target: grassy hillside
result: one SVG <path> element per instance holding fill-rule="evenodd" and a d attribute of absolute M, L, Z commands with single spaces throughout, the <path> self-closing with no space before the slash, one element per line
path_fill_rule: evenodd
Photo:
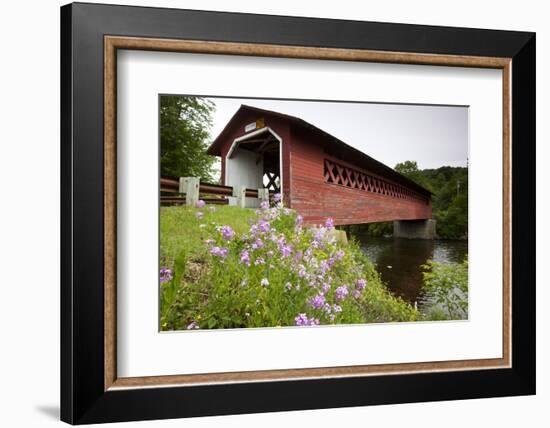
<path fill-rule="evenodd" d="M 166 330 L 255 327 L 298 326 L 325 324 L 407 321 L 420 319 L 419 313 L 407 303 L 392 296 L 383 284 L 373 265 L 353 242 L 347 245 L 334 241 L 330 233 L 332 225 L 315 230 L 301 227 L 301 218 L 292 211 L 281 207 L 265 207 L 257 211 L 226 206 L 210 207 L 200 208 L 178 207 L 162 207 L 160 222 L 161 329 Z"/>

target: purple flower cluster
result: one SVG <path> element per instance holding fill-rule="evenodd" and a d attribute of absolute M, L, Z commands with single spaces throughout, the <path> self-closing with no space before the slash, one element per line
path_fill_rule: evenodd
<path fill-rule="evenodd" d="M 169 282 L 173 277 L 172 270 L 166 267 L 162 267 L 161 269 L 160 267 L 160 282 L 163 283 Z"/>
<path fill-rule="evenodd" d="M 277 246 L 283 258 L 285 257 L 289 257 L 292 253 L 292 246 L 288 245 L 286 241 L 284 235 L 281 235 L 279 239 L 275 236 L 272 237 L 272 241 L 273 239 L 277 244 Z"/>
<path fill-rule="evenodd" d="M 344 285 L 338 287 L 335 292 L 335 297 L 337 301 L 339 301 L 343 300 L 348 296 L 349 292 L 348 287 Z"/>
<path fill-rule="evenodd" d="M 222 226 L 221 230 L 223 239 L 227 240 L 225 241 L 230 241 L 235 236 L 235 232 L 232 228 L 231 230 L 231 226 Z"/>
<path fill-rule="evenodd" d="M 268 222 L 265 220 L 261 219 L 258 223 L 257 226 L 260 231 L 264 233 L 266 233 L 270 232 L 271 228 L 269 222 Z"/>
<path fill-rule="evenodd" d="M 308 304 L 315 309 L 321 309 L 324 305 L 326 301 L 325 296 L 322 294 L 318 294 L 308 300 Z"/>
<path fill-rule="evenodd" d="M 199 208 L 203 208 L 206 204 L 207 203 L 203 200 L 198 200 L 196 203 L 196 207 Z"/>
<path fill-rule="evenodd" d="M 321 227 L 316 229 L 314 235 L 314 243 L 315 241 L 318 245 L 325 237 L 326 229 Z"/>
<path fill-rule="evenodd" d="M 264 243 L 259 237 L 251 246 L 252 249 L 255 250 L 259 249 L 264 247 Z"/>
<path fill-rule="evenodd" d="M 330 264 L 328 260 L 322 260 L 320 264 L 320 271 L 323 276 L 325 274 L 329 271 L 331 267 L 331 262 Z"/>
<path fill-rule="evenodd" d="M 356 281 L 356 285 L 355 290 L 352 291 L 352 295 L 355 299 L 359 299 L 361 296 L 361 291 L 366 287 L 367 283 L 367 281 L 363 278 L 361 278 Z"/>
<path fill-rule="evenodd" d="M 222 247 L 215 246 L 210 249 L 210 253 L 215 256 L 222 258 L 226 258 L 228 254 L 228 249 L 223 247 Z"/>
<path fill-rule="evenodd" d="M 280 248 L 280 250 L 282 257 L 288 257 L 291 255 L 292 251 L 292 247 L 288 245 L 282 245 Z"/>
<path fill-rule="evenodd" d="M 358 290 L 362 290 L 366 287 L 367 283 L 365 279 L 361 278 L 358 280 L 357 281 L 356 286 Z"/>
<path fill-rule="evenodd" d="M 240 255 L 240 262 L 248 266 L 250 266 L 250 256 L 248 251 L 247 250 L 243 250 Z"/>
<path fill-rule="evenodd" d="M 230 240 L 235 236 L 235 232 L 234 231 L 230 226 L 224 225 L 219 229 L 221 233 L 224 240 Z"/>
<path fill-rule="evenodd" d="M 308 318 L 306 314 L 304 313 L 299 313 L 295 318 L 295 325 L 298 326 L 310 326 L 319 325 L 320 323 L 319 319 L 312 318 Z"/>
<path fill-rule="evenodd" d="M 198 329 L 200 328 L 199 324 L 195 321 L 193 321 L 187 326 L 187 330 Z"/>
<path fill-rule="evenodd" d="M 325 222 L 325 227 L 330 229 L 334 227 L 334 221 L 333 219 L 329 217 Z"/>

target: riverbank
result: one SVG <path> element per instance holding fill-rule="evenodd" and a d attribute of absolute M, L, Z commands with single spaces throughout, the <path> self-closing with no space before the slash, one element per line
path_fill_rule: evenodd
<path fill-rule="evenodd" d="M 423 266 L 430 260 L 441 263 L 461 263 L 468 254 L 468 241 L 458 240 L 422 240 L 387 237 L 373 237 L 362 235 L 354 235 L 350 234 L 348 238 L 357 240 L 361 249 L 374 264 L 381 275 L 382 280 L 386 283 L 390 290 L 412 304 L 416 302 L 419 306 L 426 302 L 426 297 L 423 291 Z"/>

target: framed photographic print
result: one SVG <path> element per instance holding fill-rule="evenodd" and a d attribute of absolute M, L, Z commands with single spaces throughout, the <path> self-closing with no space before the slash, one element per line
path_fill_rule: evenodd
<path fill-rule="evenodd" d="M 75 3 L 61 8 L 62 193 L 61 396 L 62 420 L 75 424 L 535 394 L 535 35 L 531 33 Z"/>

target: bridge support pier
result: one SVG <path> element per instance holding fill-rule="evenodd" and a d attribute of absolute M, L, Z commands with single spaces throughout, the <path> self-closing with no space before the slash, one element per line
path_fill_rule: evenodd
<path fill-rule="evenodd" d="M 430 219 L 424 220 L 409 220 L 393 221 L 393 236 L 398 238 L 419 239 L 435 239 L 436 235 L 436 220 Z"/>

